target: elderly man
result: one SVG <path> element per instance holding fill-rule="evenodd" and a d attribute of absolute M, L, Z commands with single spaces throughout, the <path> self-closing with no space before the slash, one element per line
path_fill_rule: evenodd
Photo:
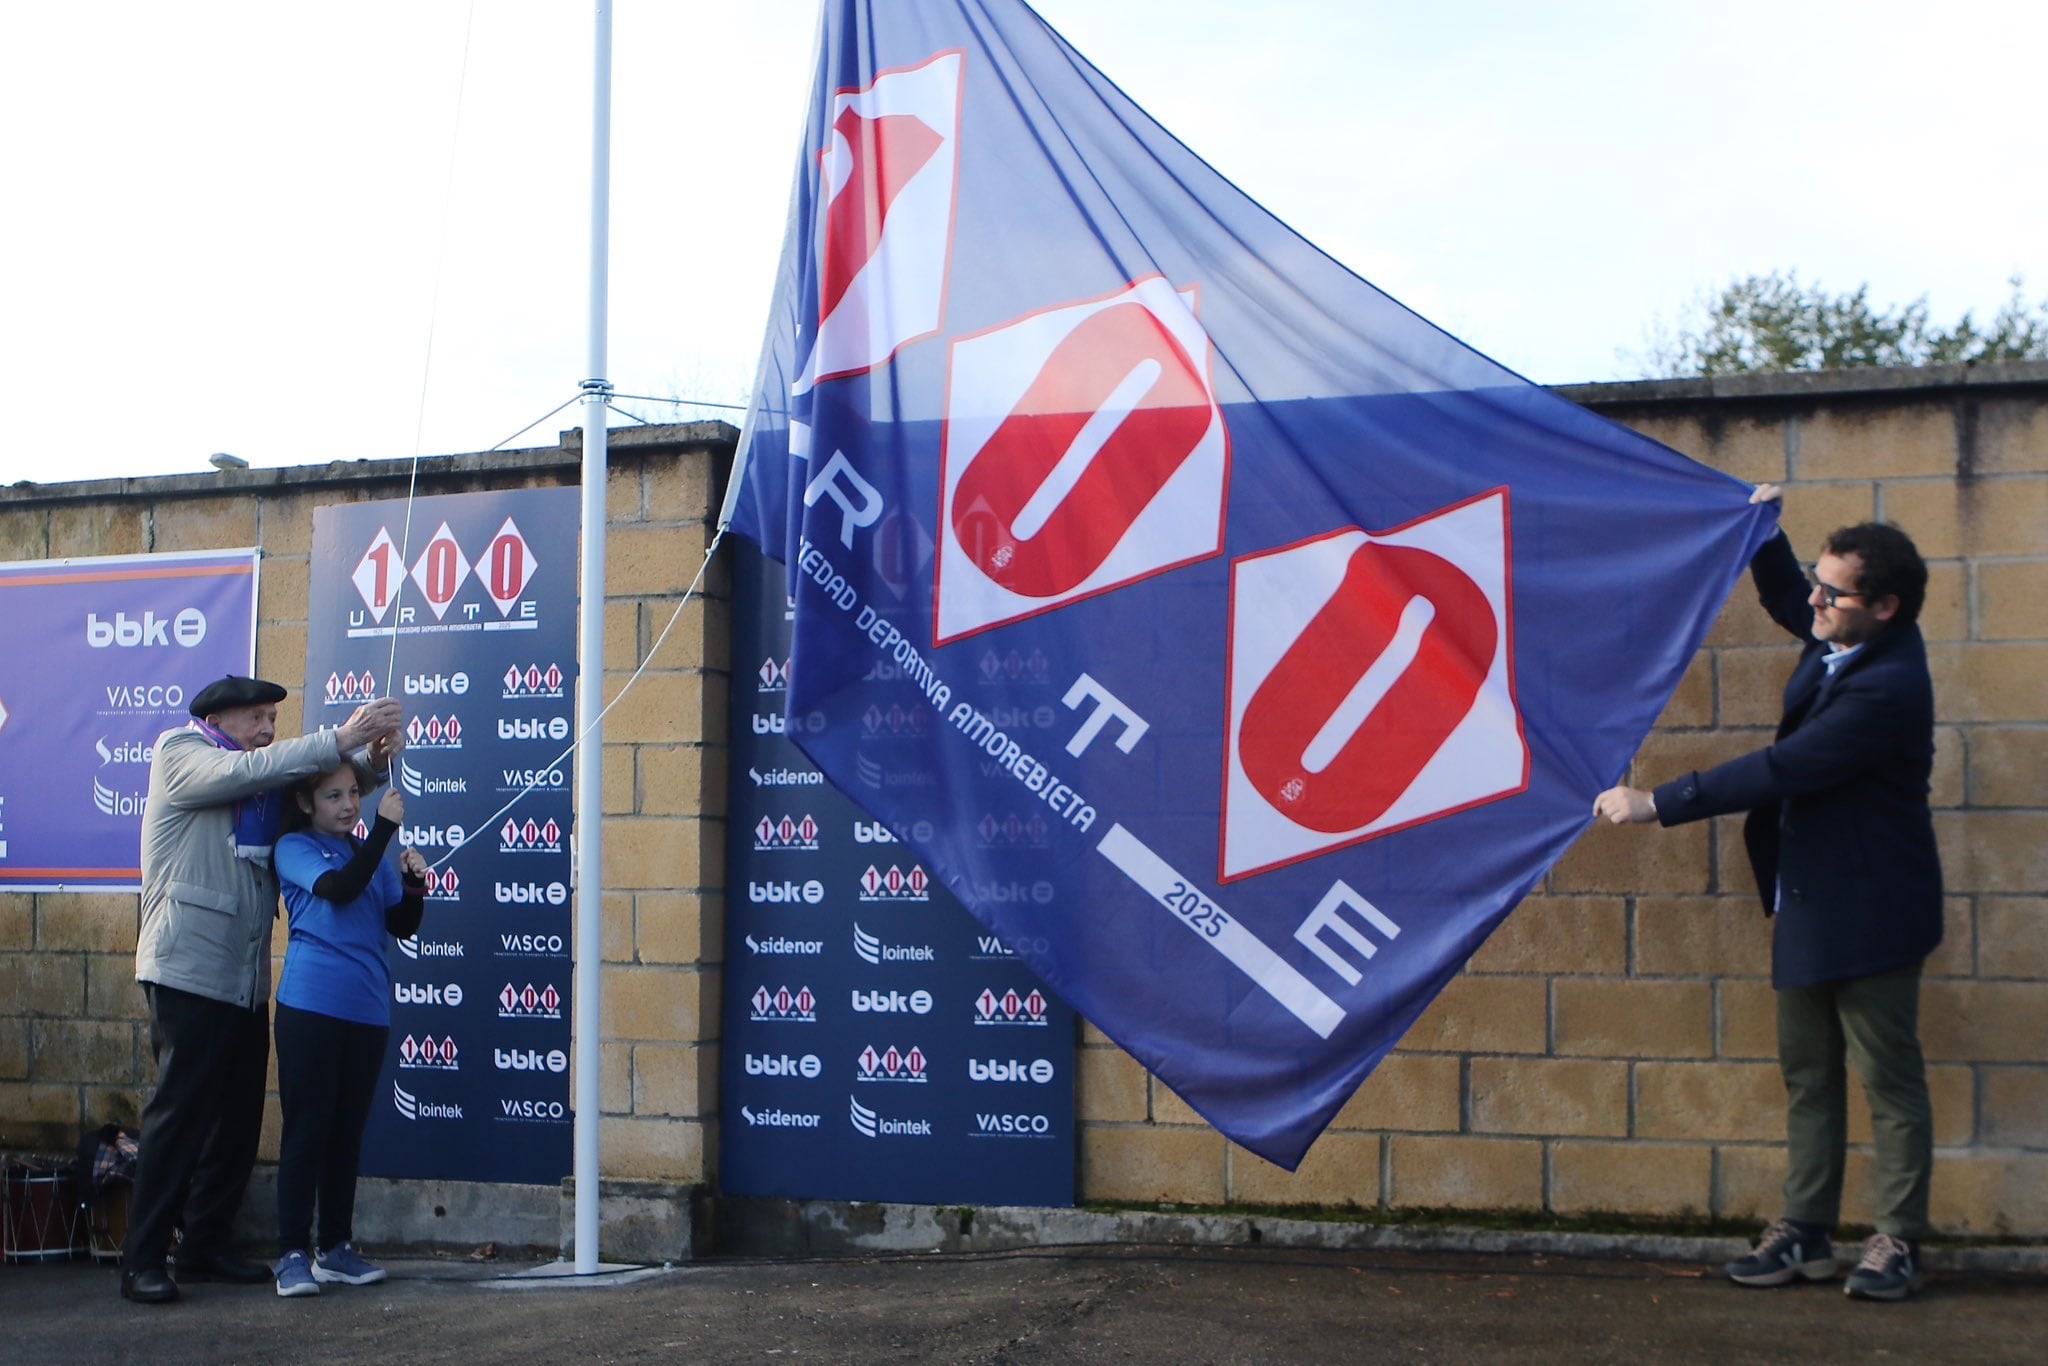
<path fill-rule="evenodd" d="M 189 1280 L 268 1281 L 269 1268 L 228 1254 L 231 1226 L 250 1177 L 259 1140 L 269 1049 L 268 1001 L 272 931 L 279 895 L 269 856 L 278 832 L 284 783 L 333 768 L 349 752 L 369 745 L 373 759 L 387 764 L 400 746 L 401 708 L 390 698 L 363 705 L 341 727 L 274 744 L 277 706 L 287 690 L 267 681 L 229 676 L 207 686 L 191 701 L 192 724 L 158 738 L 142 827 L 143 894 L 136 971 L 148 1003 L 158 1087 L 143 1113 L 140 1154 L 122 1260 L 121 1294 L 135 1302 L 168 1303 L 181 1293 L 166 1267 L 174 1223 L 184 1227 L 178 1274 Z"/>
<path fill-rule="evenodd" d="M 1666 826 L 1746 810 L 1745 841 L 1766 913 L 1774 916 L 1773 959 L 1781 1069 L 1788 1094 L 1788 1161 L 1784 1217 L 1770 1225 L 1752 1254 L 1726 1268 L 1734 1281 L 1759 1288 L 1830 1279 L 1838 1267 L 1831 1240 L 1842 1198 L 1846 1140 L 1846 1057 L 1861 1077 L 1872 1113 L 1877 1175 L 1874 1234 L 1844 1286 L 1851 1297 L 1902 1300 L 1922 1283 L 1919 1242 L 1928 1229 L 1933 1119 L 1916 1023 L 1922 965 L 1943 934 L 1942 880 L 1929 803 L 1935 709 L 1927 656 L 1916 620 L 1925 597 L 1928 571 L 1912 541 L 1896 527 L 1870 522 L 1833 532 L 1808 580 L 1782 533 L 1759 549 L 1751 567 L 1764 607 L 1804 648 L 1785 688 L 1783 717 L 1771 746 L 1654 789 L 1613 788 L 1596 798 L 1595 814 L 1617 823 L 1658 821 Z M 1751 501 L 1774 501 L 1780 490 L 1767 483 Z"/>

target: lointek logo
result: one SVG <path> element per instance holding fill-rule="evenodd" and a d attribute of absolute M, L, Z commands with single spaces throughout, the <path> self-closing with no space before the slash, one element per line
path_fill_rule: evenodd
<path fill-rule="evenodd" d="M 907 873 L 893 863 L 885 872 L 872 864 L 861 874 L 859 899 L 863 902 L 902 903 L 920 903 L 929 901 L 929 877 L 919 865 L 913 864 Z"/>
<path fill-rule="evenodd" d="M 537 990 L 531 982 L 519 988 L 508 982 L 498 995 L 498 1019 L 531 1019 L 560 1020 L 562 999 L 552 982 Z"/>
<path fill-rule="evenodd" d="M 402 842 L 415 848 L 458 848 L 466 841 L 466 831 L 460 824 L 452 824 L 447 826 L 427 825 L 401 825 L 400 838 Z"/>
<path fill-rule="evenodd" d="M 377 697 L 377 683 L 372 673 L 367 668 L 359 674 L 352 671 L 330 672 L 324 688 L 324 700 L 327 705 L 359 705 Z"/>
<path fill-rule="evenodd" d="M 148 764 L 153 761 L 154 747 L 141 741 L 119 743 L 109 747 L 103 734 L 95 743 L 94 747 L 100 758 L 102 767 L 112 764 Z"/>
<path fill-rule="evenodd" d="M 1239 559 L 1231 565 L 1221 877 L 1226 883 L 1525 791 L 1530 763 L 1514 692 L 1509 571 L 1509 491 L 1497 488 L 1387 532 L 1369 533 L 1355 526 Z"/>
<path fill-rule="evenodd" d="M 501 933 L 499 956 L 560 958 L 566 955 L 565 942 L 560 934 L 526 932 L 522 933 Z"/>
<path fill-rule="evenodd" d="M 975 999 L 973 1024 L 977 1025 L 1041 1027 L 1048 1025 L 1046 998 L 1035 987 L 1026 994 L 1019 994 L 1013 987 L 998 995 L 986 987 Z"/>
<path fill-rule="evenodd" d="M 757 1111 L 743 1105 L 739 1111 L 750 1127 L 794 1128 L 818 1128 L 822 1121 L 822 1115 L 813 1113 L 809 1114 L 788 1112 L 780 1109 Z"/>
<path fill-rule="evenodd" d="M 401 1069 L 451 1071 L 459 1070 L 458 1049 L 452 1035 L 437 1040 L 429 1034 L 416 1039 L 413 1035 L 407 1034 L 398 1047 Z"/>
<path fill-rule="evenodd" d="M 935 951 L 929 946 L 898 945 L 885 943 L 878 937 L 867 932 L 857 923 L 853 927 L 854 945 L 857 956 L 871 965 L 906 962 L 935 962 Z"/>
<path fill-rule="evenodd" d="M 907 994 L 896 990 L 866 990 L 855 988 L 851 994 L 852 1009 L 857 1013 L 912 1013 L 923 1015 L 932 1010 L 933 1000 L 931 992 L 920 989 Z"/>
<path fill-rule="evenodd" d="M 769 852 L 785 851 L 814 852 L 818 849 L 819 824 L 807 813 L 800 817 L 783 816 L 778 819 L 764 815 L 754 828 L 754 847 L 756 851 Z"/>
<path fill-rule="evenodd" d="M 464 998 L 464 992 L 460 984 L 452 983 L 446 985 L 398 983 L 394 984 L 394 999 L 398 1004 L 460 1007 Z"/>
<path fill-rule="evenodd" d="M 559 716 L 543 720 L 538 718 L 499 718 L 497 722 L 498 739 L 510 741 L 563 741 L 570 735 L 570 725 L 568 719 Z"/>
<path fill-rule="evenodd" d="M 416 937 L 397 941 L 398 948 L 402 955 L 412 960 L 465 957 L 465 945 L 459 941 L 421 939 Z"/>
<path fill-rule="evenodd" d="M 746 1053 L 744 1057 L 745 1076 L 756 1077 L 815 1079 L 822 1073 L 822 1062 L 816 1054 L 805 1054 L 800 1058 L 784 1055 Z"/>
<path fill-rule="evenodd" d="M 463 728 L 457 716 L 452 713 L 448 717 L 430 716 L 424 719 L 415 715 L 407 724 L 405 731 L 410 748 L 425 750 L 461 750 Z"/>
<path fill-rule="evenodd" d="M 94 649 L 167 647 L 172 643 L 188 648 L 198 646 L 206 636 L 207 620 L 200 608 L 189 607 L 181 610 L 171 619 L 160 618 L 152 611 L 145 610 L 139 620 L 117 611 L 111 621 L 103 621 L 94 613 L 88 613 L 85 624 L 87 645 Z"/>
<path fill-rule="evenodd" d="M 1020 1060 L 970 1059 L 968 1066 L 969 1081 L 980 1083 L 999 1083 L 1030 1082 L 1043 1084 L 1051 1082 L 1055 1075 L 1055 1067 L 1050 1059 L 1038 1058 L 1025 1062 Z"/>
<path fill-rule="evenodd" d="M 751 935 L 746 935 L 744 941 L 751 952 L 757 955 L 774 956 L 792 955 L 815 956 L 823 952 L 824 942 L 820 940 L 795 940 L 780 936 L 771 936 L 758 939 Z"/>
<path fill-rule="evenodd" d="M 464 1118 L 461 1105 L 421 1101 L 395 1081 L 392 1086 L 394 1107 L 401 1116 L 408 1121 L 429 1120 L 460 1120 Z"/>
<path fill-rule="evenodd" d="M 974 1136 L 1019 1137 L 1045 1137 L 1052 1133 L 1052 1123 L 1047 1115 L 1029 1113 L 976 1113 Z"/>
<path fill-rule="evenodd" d="M 919 1046 L 913 1045 L 906 1051 L 892 1044 L 879 1052 L 871 1045 L 866 1046 L 858 1057 L 858 1072 L 856 1080 L 860 1082 L 898 1082 L 924 1084 L 928 1079 L 928 1059 Z"/>
<path fill-rule="evenodd" d="M 765 883 L 750 881 L 748 885 L 749 901 L 755 904 L 794 904 L 801 902 L 814 905 L 823 901 L 825 893 L 823 883 L 813 878 L 800 884 L 792 880 Z"/>
<path fill-rule="evenodd" d="M 816 998 L 806 985 L 793 993 L 786 987 L 779 986 L 772 992 L 764 986 L 759 988 L 750 999 L 751 1012 L 750 1019 L 757 1022 L 784 1021 L 807 1023 L 815 1023 Z"/>
<path fill-rule="evenodd" d="M 498 904 L 529 906 L 549 905 L 556 906 L 566 904 L 570 891 L 564 883 L 556 880 L 545 884 L 537 882 L 511 882 L 495 881 L 494 886 L 494 899 Z"/>
<path fill-rule="evenodd" d="M 905 1120 L 886 1118 L 864 1105 L 854 1096 L 850 1096 L 850 1120 L 856 1131 L 868 1138 L 887 1137 L 929 1137 L 932 1133 L 931 1121 L 927 1120 Z"/>
<path fill-rule="evenodd" d="M 437 795 L 467 795 L 466 778 L 429 778 L 401 755 L 397 769 L 399 785 L 405 793 L 412 796 Z"/>
<path fill-rule="evenodd" d="M 564 695 L 565 675 L 558 665 L 552 662 L 544 668 L 530 663 L 523 671 L 516 665 L 509 667 L 502 679 L 502 699 L 508 700 L 561 699 Z"/>
<path fill-rule="evenodd" d="M 447 675 L 437 673 L 404 675 L 402 679 L 402 692 L 409 696 L 465 695 L 469 689 L 470 681 L 466 672 L 458 671 Z"/>
<path fill-rule="evenodd" d="M 525 854 L 530 853 L 551 854 L 560 852 L 562 831 L 558 823 L 551 817 L 544 823 L 536 822 L 531 816 L 522 823 L 509 818 L 499 831 L 501 853 Z"/>
<path fill-rule="evenodd" d="M 105 785 L 96 775 L 92 780 L 93 804 L 102 814 L 112 816 L 134 816 L 143 813 L 147 793 L 133 791 L 120 792 Z"/>
<path fill-rule="evenodd" d="M 551 1050 L 544 1054 L 534 1049 L 508 1049 L 493 1048 L 493 1059 L 495 1067 L 499 1070 L 531 1072 L 545 1071 L 559 1073 L 566 1071 L 568 1064 L 566 1053 L 560 1049 Z"/>

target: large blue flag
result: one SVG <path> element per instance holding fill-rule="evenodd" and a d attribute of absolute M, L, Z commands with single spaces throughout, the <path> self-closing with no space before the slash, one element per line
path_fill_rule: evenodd
<path fill-rule="evenodd" d="M 786 564 L 796 617 L 785 725 L 819 768 L 878 817 L 1042 978 L 1233 1140 L 1291 1169 L 1334 1113 L 1491 931 L 1588 825 L 1592 797 L 1621 777 L 1775 513 L 1748 503 L 1746 486 L 1527 383 L 1419 318 L 1298 237 L 1167 134 L 1018 0 L 826 0 L 819 72 L 794 191 L 780 281 L 729 508 L 732 524 Z"/>

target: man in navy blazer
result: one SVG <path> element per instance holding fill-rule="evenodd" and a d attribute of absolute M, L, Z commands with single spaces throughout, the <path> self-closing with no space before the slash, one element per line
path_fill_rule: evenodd
<path fill-rule="evenodd" d="M 1657 821 L 1666 826 L 1746 810 L 1745 840 L 1765 913 L 1773 918 L 1773 960 L 1781 1066 L 1788 1092 L 1786 1214 L 1767 1229 L 1752 1255 L 1726 1268 L 1736 1282 L 1761 1287 L 1830 1279 L 1838 1266 L 1830 1238 L 1839 1216 L 1846 1148 L 1846 1056 L 1864 1083 L 1872 1114 L 1878 1184 L 1874 1235 L 1845 1287 L 1852 1297 L 1902 1300 L 1922 1283 L 1918 1241 L 1926 1234 L 1933 1120 L 1916 1026 L 1922 962 L 1942 939 L 1942 883 L 1929 803 L 1935 710 L 1924 642 L 1916 621 L 1926 594 L 1927 568 L 1910 539 L 1896 527 L 1868 522 L 1833 533 L 1809 581 L 1782 532 L 1758 550 L 1751 568 L 1764 608 L 1805 647 L 1785 689 L 1784 710 L 1773 745 L 1710 769 L 1689 773 L 1649 791 L 1619 785 L 1596 798 L 1594 813 L 1615 823 Z M 1781 490 L 1762 484 L 1751 501 L 1775 501 Z"/>

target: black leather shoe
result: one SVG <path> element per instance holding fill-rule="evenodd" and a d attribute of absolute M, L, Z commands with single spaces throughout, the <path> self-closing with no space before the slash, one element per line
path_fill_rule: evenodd
<path fill-rule="evenodd" d="M 164 1269 L 156 1268 L 133 1272 L 123 1272 L 121 1278 L 121 1296 L 131 1301 L 149 1304 L 161 1304 L 174 1302 L 180 1298 L 179 1288 Z"/>
<path fill-rule="evenodd" d="M 271 1267 L 224 1253 L 203 1257 L 181 1256 L 178 1260 L 179 1275 L 189 1281 L 208 1281 L 241 1284 L 269 1283 L 272 1279 Z"/>

